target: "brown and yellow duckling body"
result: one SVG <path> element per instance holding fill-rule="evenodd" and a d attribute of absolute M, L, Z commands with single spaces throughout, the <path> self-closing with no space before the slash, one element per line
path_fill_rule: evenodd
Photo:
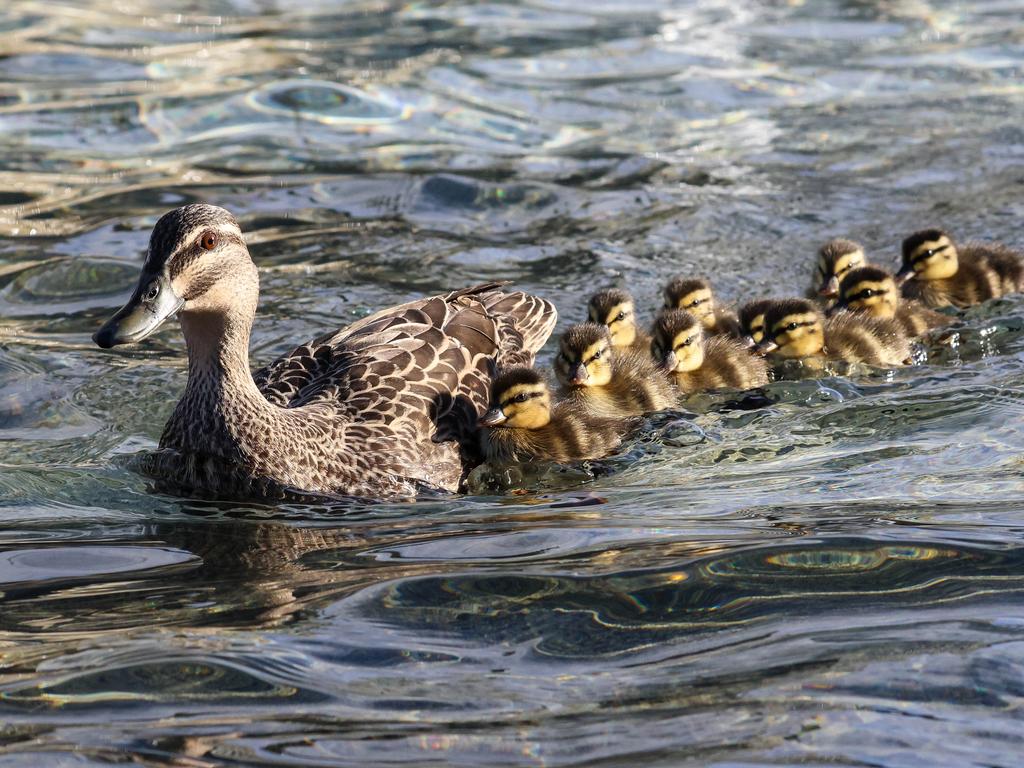
<path fill-rule="evenodd" d="M 654 364 L 649 353 L 643 354 L 630 351 L 614 352 L 610 335 L 606 327 L 590 322 L 571 326 L 561 337 L 554 367 L 564 397 L 578 411 L 605 418 L 622 418 L 662 410 L 671 406 L 676 400 L 668 379 Z"/>
<path fill-rule="evenodd" d="M 861 316 L 848 312 L 840 312 L 827 319 L 812 302 L 802 299 L 776 300 L 765 314 L 765 337 L 757 348 L 764 354 L 771 353 L 781 359 L 801 360 L 813 367 L 818 367 L 825 361 L 860 363 L 877 367 L 902 366 L 911 356 L 909 341 L 896 321 Z"/>
<path fill-rule="evenodd" d="M 689 312 L 700 321 L 706 333 L 710 335 L 727 334 L 738 338 L 741 334 L 739 323 L 735 314 L 718 305 L 709 282 L 705 279 L 674 277 L 663 290 L 665 310 L 680 309 Z"/>
<path fill-rule="evenodd" d="M 893 275 L 883 268 L 874 266 L 864 266 L 849 271 L 844 277 L 840 284 L 837 308 L 871 317 L 897 321 L 909 337 L 918 337 L 932 329 L 947 326 L 952 321 L 951 317 L 935 311 L 914 300 L 902 298 Z"/>
<path fill-rule="evenodd" d="M 748 389 L 769 383 L 768 367 L 763 357 L 751 355 L 748 347 L 741 342 L 722 335 L 705 338 L 701 323 L 689 313 L 682 310 L 668 310 L 660 315 L 655 323 L 652 347 L 652 352 L 682 393 L 689 394 L 712 389 Z"/>
<path fill-rule="evenodd" d="M 650 347 L 650 336 L 638 328 L 636 321 L 634 298 L 627 291 L 612 288 L 601 290 L 590 297 L 588 304 L 588 312 L 589 320 L 607 328 L 614 348 L 619 351 L 629 349 L 642 354 L 647 354 Z"/>
<path fill-rule="evenodd" d="M 741 339 L 749 348 L 763 341 L 764 331 L 764 319 L 765 313 L 775 300 L 771 299 L 758 299 L 746 303 L 741 306 L 737 314 L 739 324 L 742 335 Z"/>
<path fill-rule="evenodd" d="M 825 300 L 827 306 L 831 306 L 838 296 L 840 282 L 845 274 L 852 270 L 868 263 L 861 245 L 851 240 L 836 238 L 824 244 L 819 250 L 814 282 L 810 294 L 811 298 L 819 297 Z"/>
<path fill-rule="evenodd" d="M 906 297 L 918 300 L 930 307 L 953 306 L 963 308 L 1024 289 L 1024 265 L 1021 254 L 1001 244 L 967 244 L 959 248 L 948 234 L 937 228 L 917 232 L 905 239 L 902 245 L 902 266 L 896 278 Z"/>
<path fill-rule="evenodd" d="M 610 454 L 618 448 L 626 425 L 622 419 L 599 417 L 577 409 L 567 401 L 553 403 L 549 386 L 539 371 L 525 367 L 515 367 L 501 373 L 492 383 L 488 410 L 480 419 L 482 452 L 487 460 L 505 463 L 533 461 L 550 461 L 561 463 L 601 458 Z"/>

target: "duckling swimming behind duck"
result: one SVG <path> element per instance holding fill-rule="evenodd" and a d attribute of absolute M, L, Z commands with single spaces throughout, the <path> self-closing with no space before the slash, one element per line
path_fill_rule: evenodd
<path fill-rule="evenodd" d="M 689 312 L 700 321 L 705 331 L 710 335 L 725 334 L 739 338 L 741 334 L 740 326 L 735 314 L 718 305 L 714 296 L 709 282 L 706 279 L 675 277 L 664 288 L 664 309 L 681 309 Z"/>
<path fill-rule="evenodd" d="M 620 418 L 662 410 L 672 405 L 675 399 L 669 380 L 654 364 L 649 355 L 629 351 L 614 353 L 607 327 L 588 322 L 571 326 L 562 336 L 554 367 L 564 397 L 581 412 L 608 418 Z"/>
<path fill-rule="evenodd" d="M 902 366 L 911 356 L 909 341 L 898 324 L 894 321 L 842 312 L 825 319 L 812 302 L 802 299 L 776 300 L 765 314 L 765 337 L 757 348 L 763 353 L 774 353 L 778 358 L 804 360 L 815 368 L 824 360 L 864 364 L 877 367 Z"/>
<path fill-rule="evenodd" d="M 621 289 L 610 288 L 599 291 L 591 296 L 588 303 L 588 313 L 590 321 L 607 327 L 615 350 L 631 349 L 642 354 L 647 354 L 650 347 L 650 336 L 637 327 L 635 313 L 635 303 L 631 294 Z"/>
<path fill-rule="evenodd" d="M 652 352 L 684 395 L 712 389 L 748 389 L 769 383 L 768 367 L 763 357 L 752 355 L 747 347 L 738 341 L 724 336 L 716 336 L 705 339 L 701 325 L 691 314 L 682 310 L 669 310 L 659 316 L 655 324 Z"/>
<path fill-rule="evenodd" d="M 867 264 L 862 245 L 850 240 L 837 238 L 824 244 L 819 250 L 816 271 L 816 280 L 811 290 L 810 297 L 822 297 L 829 305 L 833 303 L 838 295 L 839 285 L 842 277 L 850 270 Z"/>
<path fill-rule="evenodd" d="M 1024 290 L 1024 265 L 1021 254 L 1001 244 L 966 244 L 959 248 L 948 234 L 938 229 L 929 229 L 914 233 L 902 242 L 902 266 L 896 277 L 905 297 L 918 300 L 930 307 L 954 306 L 963 309 L 997 297 Z"/>
<path fill-rule="evenodd" d="M 849 271 L 840 283 L 837 309 L 858 313 L 867 316 L 898 321 L 908 337 L 918 337 L 932 329 L 947 326 L 952 321 L 951 317 L 935 311 L 912 299 L 902 299 L 893 275 L 883 268 L 874 266 L 864 266 Z"/>
<path fill-rule="evenodd" d="M 571 403 L 563 400 L 552 405 L 550 389 L 539 371 L 525 367 L 515 367 L 501 373 L 492 383 L 489 410 L 480 418 L 482 452 L 488 460 L 501 462 L 552 461 L 559 463 L 601 458 L 615 451 L 619 445 L 627 423 L 621 419 L 600 417 L 575 409 Z"/>

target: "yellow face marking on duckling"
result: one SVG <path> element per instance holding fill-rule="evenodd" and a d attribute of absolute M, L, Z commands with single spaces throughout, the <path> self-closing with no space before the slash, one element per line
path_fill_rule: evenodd
<path fill-rule="evenodd" d="M 917 246 L 907 259 L 918 279 L 929 280 L 951 279 L 958 271 L 958 255 L 955 247 L 949 238 L 943 235 L 935 240 L 926 241 Z"/>
<path fill-rule="evenodd" d="M 817 270 L 820 281 L 819 294 L 826 297 L 833 297 L 838 296 L 839 284 L 843 276 L 852 269 L 862 266 L 866 263 L 865 255 L 862 250 L 858 249 L 841 255 L 830 263 L 826 256 L 819 256 Z"/>
<path fill-rule="evenodd" d="M 672 346 L 675 358 L 675 366 L 671 369 L 676 372 L 687 372 L 699 369 L 704 361 L 704 353 L 701 330 L 697 328 L 679 333 L 673 340 Z"/>
<path fill-rule="evenodd" d="M 714 301 L 712 291 L 706 288 L 701 288 L 679 297 L 674 306 L 666 302 L 666 307 L 671 308 L 676 308 L 688 311 L 703 324 L 705 328 L 712 329 L 715 325 L 714 308 Z"/>
<path fill-rule="evenodd" d="M 605 316 L 601 317 L 597 308 L 592 305 L 589 308 L 589 319 L 593 322 L 604 325 L 608 328 L 612 341 L 612 345 L 616 347 L 629 347 L 636 339 L 635 310 L 632 302 L 623 302 L 612 307 Z"/>
<path fill-rule="evenodd" d="M 607 341 L 601 340 L 590 345 L 580 354 L 577 350 L 569 348 L 563 339 L 556 361 L 555 369 L 560 383 L 566 386 L 604 386 L 611 382 L 612 374 L 610 361 L 611 349 Z"/>
<path fill-rule="evenodd" d="M 884 280 L 863 280 L 844 290 L 840 302 L 851 309 L 864 311 L 871 316 L 890 319 L 895 317 L 897 308 L 898 294 L 895 283 L 892 279 Z"/>
<path fill-rule="evenodd" d="M 551 421 L 550 404 L 550 394 L 545 384 L 517 384 L 500 393 L 497 398 L 497 407 L 506 418 L 502 425 L 513 428 L 531 430 L 545 427 Z"/>
<path fill-rule="evenodd" d="M 793 358 L 807 357 L 819 354 L 824 346 L 824 335 L 820 317 L 815 313 L 794 313 L 785 316 L 775 323 L 769 331 L 768 336 L 776 346 L 775 353 L 782 357 Z"/>
<path fill-rule="evenodd" d="M 759 343 L 763 340 L 765 331 L 765 313 L 760 313 L 752 318 L 749 324 L 749 330 L 748 334 L 755 344 Z"/>

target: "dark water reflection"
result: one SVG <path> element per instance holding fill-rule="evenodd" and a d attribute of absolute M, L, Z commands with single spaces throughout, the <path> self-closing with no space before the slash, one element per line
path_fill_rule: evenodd
<path fill-rule="evenodd" d="M 0 665 L 0 765 L 650 765 L 1017 765 L 1024 750 L 1024 545 L 1024 300 L 1010 297 L 963 314 L 954 346 L 931 350 L 924 365 L 892 374 L 775 383 L 756 399 L 701 395 L 654 419 L 620 455 L 585 468 L 527 472 L 516 495 L 484 482 L 478 495 L 400 505 L 216 505 L 149 493 L 130 457 L 153 445 L 185 379 L 184 342 L 171 326 L 136 350 L 101 352 L 88 336 L 132 285 L 152 223 L 166 208 L 204 198 L 237 212 L 261 270 L 261 310 L 253 338 L 255 361 L 391 303 L 475 281 L 506 279 L 556 300 L 568 324 L 594 287 L 626 283 L 649 308 L 666 276 L 691 267 L 711 276 L 727 301 L 804 290 L 814 249 L 829 235 L 855 236 L 886 262 L 907 230 L 939 222 L 960 235 L 1024 243 L 1021 10 L 1012 2 L 695 3 L 544 0 L 516 3 L 213 2 L 173 11 L 153 3 L 49 5 L 17 0 L 0 8 Z"/>

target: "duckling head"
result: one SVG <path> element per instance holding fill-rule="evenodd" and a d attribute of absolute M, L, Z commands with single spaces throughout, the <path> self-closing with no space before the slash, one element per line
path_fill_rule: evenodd
<path fill-rule="evenodd" d="M 832 299 L 838 295 L 840 279 L 850 270 L 865 265 L 866 261 L 862 246 L 851 240 L 837 238 L 825 243 L 819 250 L 816 272 L 817 291 L 820 296 Z"/>
<path fill-rule="evenodd" d="M 902 266 L 896 277 L 897 284 L 901 285 L 910 279 L 929 280 L 951 279 L 958 271 L 958 254 L 955 244 L 946 233 L 938 229 L 929 229 L 916 232 L 904 240 L 902 246 Z"/>
<path fill-rule="evenodd" d="M 667 284 L 664 290 L 665 309 L 681 309 L 690 313 L 700 321 L 705 328 L 712 329 L 715 325 L 715 303 L 710 284 L 707 280 L 696 278 L 691 279 L 676 277 Z"/>
<path fill-rule="evenodd" d="M 612 375 L 611 361 L 612 353 L 612 342 L 607 327 L 591 322 L 572 325 L 561 337 L 554 367 L 559 382 L 566 387 L 605 386 L 611 381 Z"/>
<path fill-rule="evenodd" d="M 704 362 L 703 333 L 702 324 L 689 312 L 678 309 L 671 309 L 660 314 L 654 325 L 651 349 L 653 356 L 666 371 L 683 373 L 699 369 Z"/>
<path fill-rule="evenodd" d="M 502 426 L 520 429 L 540 429 L 551 422 L 551 402 L 550 391 L 547 383 L 539 371 L 523 366 L 517 366 L 504 371 L 492 381 L 488 411 L 479 419 L 479 426 L 496 427 Z"/>
<path fill-rule="evenodd" d="M 765 336 L 758 346 L 758 351 L 765 355 L 771 351 L 784 358 L 800 358 L 813 356 L 819 354 L 825 345 L 822 315 L 811 302 L 803 299 L 775 300 L 765 313 Z"/>
<path fill-rule="evenodd" d="M 635 322 L 635 307 L 633 298 L 628 292 L 618 289 L 604 289 L 591 296 L 588 305 L 588 313 L 590 321 L 607 327 L 614 347 L 628 347 L 636 340 L 637 330 Z"/>
<path fill-rule="evenodd" d="M 738 309 L 738 318 L 744 338 L 743 339 L 749 348 L 761 342 L 764 336 L 765 322 L 765 313 L 775 300 L 769 299 L 760 299 L 745 303 Z"/>
<path fill-rule="evenodd" d="M 128 302 L 103 325 L 93 338 L 100 347 L 108 348 L 121 344 L 138 342 L 150 335 L 170 316 L 179 312 L 188 337 L 187 323 L 207 321 L 222 329 L 234 322 L 243 324 L 246 314 L 250 325 L 255 314 L 258 295 L 258 276 L 236 220 L 226 209 L 206 204 L 192 204 L 168 212 L 159 219 L 151 235 L 147 254 L 138 283 Z"/>
<path fill-rule="evenodd" d="M 840 283 L 838 303 L 839 307 L 856 311 L 862 311 L 871 316 L 890 319 L 895 317 L 899 299 L 899 293 L 894 277 L 885 269 L 874 266 L 864 266 L 849 271 Z"/>

